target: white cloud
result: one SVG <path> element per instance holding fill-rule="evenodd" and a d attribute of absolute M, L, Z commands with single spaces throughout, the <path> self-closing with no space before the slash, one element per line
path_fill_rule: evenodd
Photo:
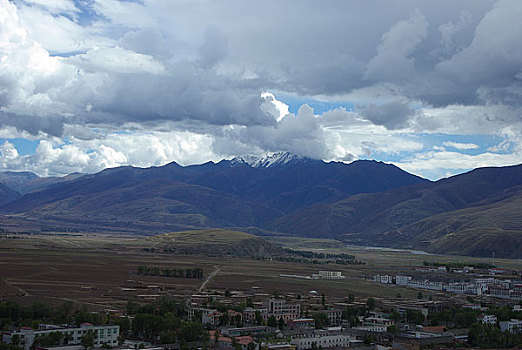
<path fill-rule="evenodd" d="M 422 153 L 416 153 L 413 157 L 409 157 L 399 162 L 394 162 L 394 164 L 407 171 L 418 175 L 427 177 L 432 179 L 436 179 L 447 176 L 448 173 L 455 174 L 470 170 L 478 167 L 499 166 L 504 166 L 520 164 L 522 161 L 522 154 L 519 152 L 508 154 L 502 154 L 486 152 L 476 155 L 469 155 L 457 152 L 445 151 L 431 151 Z"/>
<path fill-rule="evenodd" d="M 442 143 L 444 144 L 442 145 L 460 150 L 468 150 L 477 149 L 480 147 L 479 146 L 473 143 L 461 143 L 449 141 L 447 141 Z"/>
<path fill-rule="evenodd" d="M 174 160 L 191 163 L 242 153 L 284 150 L 329 159 L 349 159 L 379 154 L 413 158 L 415 154 L 425 154 L 423 134 L 496 135 L 505 139 L 486 153 L 500 152 L 517 160 L 522 139 L 521 78 L 522 50 L 515 44 L 522 34 L 520 1 L 442 2 L 420 1 L 377 5 L 364 0 L 330 3 L 287 1 L 220 3 L 204 1 L 115 1 L 77 2 L 62 0 L 0 1 L 0 134 L 43 139 L 35 155 L 10 158 L 4 166 L 52 174 L 73 170 L 90 171 L 124 164 L 155 165 Z M 304 105 L 295 116 L 289 113 L 289 106 L 267 91 L 297 99 L 346 102 L 356 107 L 354 112 L 340 108 L 320 114 Z M 443 159 L 461 154 L 433 148 L 442 166 Z M 472 146 L 455 143 L 444 145 L 457 150 Z M 68 144 L 54 142 L 53 137 L 70 140 Z M 101 138 L 96 129 L 109 130 Z M 129 132 L 117 137 L 116 130 Z M 483 156 L 495 163 L 499 158 Z"/>

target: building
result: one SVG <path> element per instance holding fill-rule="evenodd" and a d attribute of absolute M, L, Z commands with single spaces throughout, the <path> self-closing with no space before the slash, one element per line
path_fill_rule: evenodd
<path fill-rule="evenodd" d="M 493 325 L 497 323 L 497 317 L 494 315 L 483 315 L 479 317 L 479 321 L 485 324 Z"/>
<path fill-rule="evenodd" d="M 297 319 L 291 320 L 287 322 L 287 326 L 291 327 L 292 329 L 295 328 L 300 328 L 315 327 L 315 320 L 312 318 L 300 318 L 302 319 Z"/>
<path fill-rule="evenodd" d="M 315 345 L 318 349 L 321 345 L 322 348 L 347 348 L 352 346 L 355 344 L 360 344 L 360 341 L 357 341 L 353 335 L 339 332 L 317 331 L 310 334 L 298 335 L 292 336 L 290 343 L 296 346 L 296 350 L 305 350 L 310 349 Z"/>
<path fill-rule="evenodd" d="M 262 343 L 260 347 L 261 350 L 296 350 L 296 346 L 292 344 L 288 343 L 284 343 L 280 342 L 282 343 L 269 344 L 271 343 Z"/>
<path fill-rule="evenodd" d="M 365 317 L 363 320 L 362 325 L 354 328 L 355 329 L 370 332 L 379 333 L 383 333 L 387 331 L 387 328 L 395 323 L 394 321 L 389 319 L 377 317 Z"/>
<path fill-rule="evenodd" d="M 58 345 L 80 345 L 83 336 L 91 332 L 94 334 L 94 346 L 99 347 L 105 344 L 111 346 L 115 346 L 118 344 L 119 326 L 94 326 L 89 323 L 84 323 L 76 328 L 68 328 L 51 325 L 40 325 L 39 329 L 35 330 L 29 327 L 22 327 L 19 331 L 3 332 L 2 340 L 6 343 L 10 344 L 17 341 L 24 350 L 29 350 L 34 342 L 35 338 L 57 332 L 62 334 L 62 339 L 61 344 L 55 344 Z"/>
<path fill-rule="evenodd" d="M 341 271 L 319 271 L 318 277 L 320 278 L 327 279 L 343 279 L 346 277 L 344 276 L 343 276 Z"/>
<path fill-rule="evenodd" d="M 396 285 L 407 286 L 408 286 L 409 282 L 412 278 L 409 276 L 397 275 L 395 279 L 395 281 Z"/>
<path fill-rule="evenodd" d="M 499 322 L 500 330 L 503 332 L 507 331 L 511 333 L 522 333 L 522 320 L 514 319 L 509 320 L 511 321 L 503 321 Z"/>
<path fill-rule="evenodd" d="M 341 324 L 342 322 L 342 311 L 338 309 L 330 309 L 323 311 L 326 313 L 328 321 L 328 324 L 331 326 L 337 326 Z"/>
<path fill-rule="evenodd" d="M 508 287 L 497 285 L 492 285 L 488 287 L 488 293 L 490 296 L 505 299 L 509 299 L 510 297 L 510 290 Z"/>
<path fill-rule="evenodd" d="M 391 284 L 393 281 L 391 276 L 387 275 L 382 275 L 376 274 L 378 275 L 374 275 L 373 278 L 374 282 L 375 282 L 383 284 Z"/>
<path fill-rule="evenodd" d="M 233 337 L 243 336 L 248 335 L 253 336 L 261 334 L 273 333 L 275 329 L 265 326 L 254 326 L 252 327 L 229 328 L 222 328 L 221 331 L 224 336 Z"/>
<path fill-rule="evenodd" d="M 301 310 L 301 305 L 296 303 L 297 304 L 289 304 L 283 299 L 277 299 L 273 298 L 263 300 L 263 308 L 267 310 L 267 313 L 261 314 L 266 321 L 270 316 L 274 316 L 278 319 L 282 318 L 286 322 L 291 320 L 300 318 Z"/>

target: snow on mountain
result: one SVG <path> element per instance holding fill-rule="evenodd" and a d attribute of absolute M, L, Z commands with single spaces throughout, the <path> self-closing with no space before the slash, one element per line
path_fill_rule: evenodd
<path fill-rule="evenodd" d="M 305 157 L 300 156 L 287 152 L 271 152 L 258 156 L 248 155 L 240 156 L 236 157 L 231 160 L 232 164 L 248 164 L 253 167 L 258 168 L 265 168 L 285 165 L 299 161 L 308 161 L 313 159 Z"/>

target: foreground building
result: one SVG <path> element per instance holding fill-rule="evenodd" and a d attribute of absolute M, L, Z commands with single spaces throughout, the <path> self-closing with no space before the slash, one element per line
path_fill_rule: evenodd
<path fill-rule="evenodd" d="M 81 327 L 73 328 L 61 327 L 53 325 L 40 325 L 39 329 L 35 330 L 29 327 L 22 327 L 19 331 L 3 332 L 2 341 L 8 344 L 17 344 L 25 350 L 29 350 L 37 338 L 42 336 L 49 335 L 57 332 L 61 334 L 61 340 L 59 345 L 81 345 L 82 337 L 90 333 L 94 334 L 94 347 L 100 347 L 106 344 L 110 346 L 114 346 L 118 345 L 119 330 L 119 326 L 94 326 L 89 323 L 84 323 L 79 326 Z"/>

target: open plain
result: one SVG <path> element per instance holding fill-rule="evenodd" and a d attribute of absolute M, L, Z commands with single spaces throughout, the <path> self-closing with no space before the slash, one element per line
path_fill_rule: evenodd
<path fill-rule="evenodd" d="M 371 249 L 362 247 L 344 246 L 338 241 L 330 240 L 282 238 L 268 238 L 272 243 L 298 250 L 351 254 L 364 264 L 344 265 L 278 261 L 269 257 L 259 258 L 213 254 L 182 254 L 160 250 L 157 241 L 129 236 L 112 237 L 100 235 L 31 235 L 3 236 L 0 240 L 0 298 L 17 301 L 26 304 L 38 301 L 58 305 L 69 299 L 92 309 L 109 308 L 121 308 L 130 300 L 146 302 L 165 296 L 181 298 L 203 290 L 250 290 L 254 287 L 266 294 L 281 293 L 305 294 L 313 291 L 341 301 L 351 293 L 357 297 L 394 297 L 399 294 L 404 298 L 416 298 L 418 290 L 392 285 L 379 285 L 368 277 L 377 273 L 395 274 L 422 265 L 424 260 L 439 262 L 457 261 L 466 263 L 481 262 L 492 263 L 491 259 L 435 255 L 407 251 Z M 203 279 L 137 275 L 137 268 L 144 265 L 172 269 L 203 268 Z M 279 275 L 287 274 L 308 276 L 320 270 L 340 270 L 346 278 L 342 280 L 314 280 L 287 278 Z M 499 267 L 522 270 L 522 260 L 497 259 L 493 262 Z M 432 296 L 434 300 L 456 296 L 433 291 Z"/>

